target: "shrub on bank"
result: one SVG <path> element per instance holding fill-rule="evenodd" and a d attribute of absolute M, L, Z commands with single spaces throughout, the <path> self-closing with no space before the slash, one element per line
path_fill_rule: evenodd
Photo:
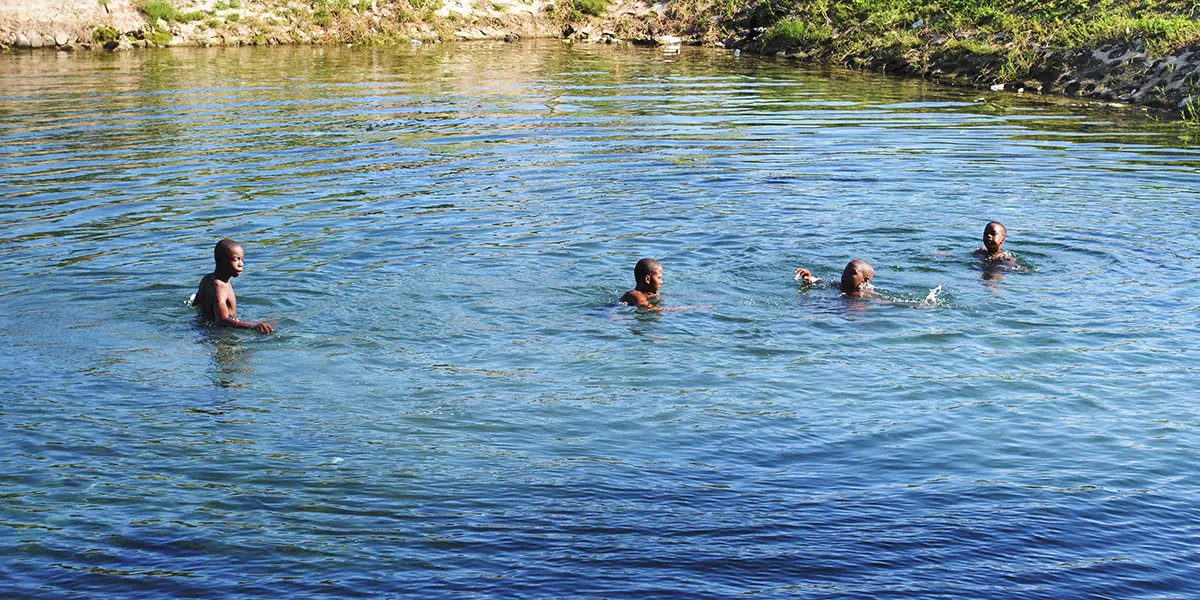
<path fill-rule="evenodd" d="M 92 32 L 92 40 L 95 45 L 102 46 L 110 42 L 115 41 L 119 38 L 120 34 L 117 30 L 110 26 L 105 25 L 96 27 Z"/>
<path fill-rule="evenodd" d="M 147 16 L 150 21 L 153 22 L 158 19 L 163 19 L 164 21 L 171 22 L 176 20 L 179 13 L 171 2 L 159 0 L 141 0 L 138 4 L 138 9 Z"/>
<path fill-rule="evenodd" d="M 598 16 L 603 14 L 606 8 L 606 0 L 574 0 L 574 6 L 576 10 L 583 14 L 595 16 Z"/>

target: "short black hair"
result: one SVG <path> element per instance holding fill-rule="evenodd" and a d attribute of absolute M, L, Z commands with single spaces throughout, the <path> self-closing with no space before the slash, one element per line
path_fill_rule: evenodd
<path fill-rule="evenodd" d="M 217 243 L 214 249 L 214 259 L 217 263 L 229 257 L 234 247 L 239 247 L 242 245 L 230 238 L 224 238 Z"/>
<path fill-rule="evenodd" d="M 642 282 L 643 278 L 649 275 L 656 270 L 661 271 L 662 269 L 661 265 L 657 260 L 650 258 L 642 258 L 636 263 L 634 271 L 636 282 Z"/>
<path fill-rule="evenodd" d="M 846 266 L 843 271 L 841 278 L 840 288 L 843 293 L 850 294 L 858 291 L 858 287 L 853 284 L 855 274 L 861 273 L 865 275 L 870 274 L 866 278 L 867 283 L 874 277 L 874 268 L 868 261 L 861 259 L 852 259 Z"/>

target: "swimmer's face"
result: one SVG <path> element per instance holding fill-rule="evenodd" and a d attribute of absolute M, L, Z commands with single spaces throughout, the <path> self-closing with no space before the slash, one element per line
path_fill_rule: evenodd
<path fill-rule="evenodd" d="M 874 289 L 871 283 L 874 277 L 874 268 L 864 260 L 854 260 L 847 265 L 842 274 L 840 288 L 842 292 L 848 295 L 858 296 L 871 293 Z"/>
<path fill-rule="evenodd" d="M 242 247 L 236 245 L 231 247 L 226 255 L 222 259 L 219 264 L 226 272 L 230 273 L 235 277 L 239 276 L 244 271 L 244 251 Z"/>
<path fill-rule="evenodd" d="M 983 236 L 983 243 L 985 248 L 990 254 L 994 254 L 1000 251 L 1001 247 L 1005 240 L 1006 236 L 1006 231 L 1004 227 L 997 223 L 989 223 L 985 228 Z"/>
<path fill-rule="evenodd" d="M 644 277 L 644 284 L 646 288 L 646 292 L 650 294 L 657 294 L 661 288 L 663 280 L 663 271 L 661 267 L 650 270 L 652 271 Z"/>

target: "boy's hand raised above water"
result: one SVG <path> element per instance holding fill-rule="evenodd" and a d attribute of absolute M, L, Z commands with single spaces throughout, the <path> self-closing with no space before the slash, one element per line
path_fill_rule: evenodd
<path fill-rule="evenodd" d="M 802 267 L 800 267 L 795 270 L 795 279 L 798 281 L 802 281 L 806 284 L 810 285 L 818 282 L 821 280 L 816 277 L 809 271 Z"/>

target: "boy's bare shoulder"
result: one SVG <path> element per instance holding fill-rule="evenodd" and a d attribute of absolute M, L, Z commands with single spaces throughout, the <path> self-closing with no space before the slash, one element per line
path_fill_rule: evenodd
<path fill-rule="evenodd" d="M 648 296 L 644 293 L 636 289 L 633 289 L 626 292 L 621 298 L 621 302 L 622 302 L 631 306 L 649 306 L 650 302 Z"/>
<path fill-rule="evenodd" d="M 202 278 L 199 284 L 196 296 L 197 303 L 212 296 L 218 292 L 231 291 L 232 287 L 230 282 L 223 281 L 216 277 L 215 273 L 209 273 Z"/>
<path fill-rule="evenodd" d="M 200 281 L 194 298 L 194 302 L 197 306 L 201 305 L 210 294 L 212 287 L 213 274 L 209 273 L 202 277 L 201 281 Z"/>
<path fill-rule="evenodd" d="M 211 273 L 204 276 L 199 284 L 201 293 L 211 290 L 232 290 L 232 283 L 229 281 L 224 281 L 218 278 L 212 273 Z"/>

